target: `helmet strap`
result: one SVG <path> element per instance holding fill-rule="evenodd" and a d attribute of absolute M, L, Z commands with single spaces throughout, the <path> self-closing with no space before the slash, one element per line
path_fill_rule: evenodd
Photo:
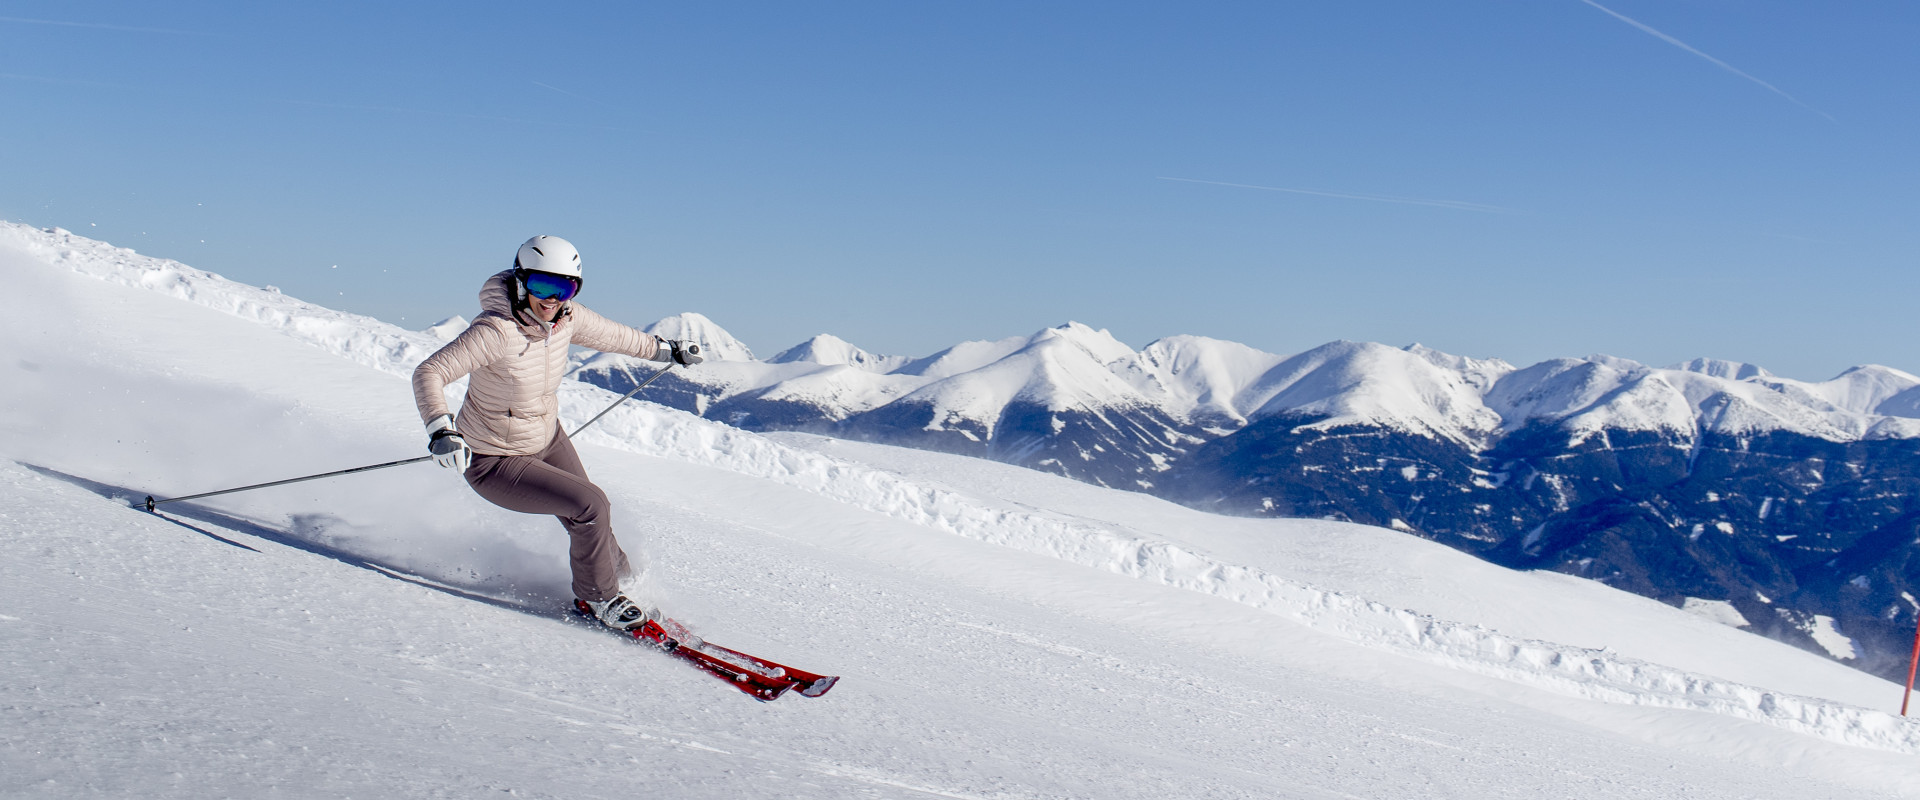
<path fill-rule="evenodd" d="M 516 268 L 510 280 L 510 304 L 513 315 L 516 319 L 520 318 L 522 312 L 526 312 L 526 318 L 530 320 L 535 319 L 531 312 L 530 299 L 516 258 Z"/>

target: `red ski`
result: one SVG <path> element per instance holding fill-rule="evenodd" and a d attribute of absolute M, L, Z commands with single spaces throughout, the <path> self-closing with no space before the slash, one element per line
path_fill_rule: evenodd
<path fill-rule="evenodd" d="M 792 689 L 805 697 L 820 697 L 834 686 L 839 676 L 825 676 L 786 666 L 705 641 L 675 620 L 668 619 L 658 622 L 651 620 L 625 633 L 634 640 L 650 644 L 707 672 L 728 682 L 741 691 L 762 701 L 772 701 Z M 574 610 L 577 614 L 592 620 L 592 611 L 576 598 Z"/>

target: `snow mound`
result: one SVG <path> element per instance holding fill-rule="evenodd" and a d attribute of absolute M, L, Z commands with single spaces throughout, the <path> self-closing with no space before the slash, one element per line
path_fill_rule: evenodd
<path fill-rule="evenodd" d="M 405 330 L 369 317 L 331 310 L 271 291 L 233 282 L 213 273 L 196 269 L 175 261 L 142 256 L 133 251 L 82 237 L 60 228 L 42 229 L 11 223 L 0 223 L 4 245 L 23 251 L 50 264 L 111 283 L 145 289 L 253 321 L 280 334 L 306 342 L 351 361 L 387 372 L 410 375 L 412 367 L 444 344 L 432 333 Z"/>
<path fill-rule="evenodd" d="M 450 342 L 471 325 L 463 316 L 455 315 L 425 329 L 426 333 L 438 340 L 444 342 Z"/>
<path fill-rule="evenodd" d="M 1909 435 L 1920 427 L 1885 415 L 1883 410 L 1915 385 L 1913 377 L 1882 367 L 1856 368 L 1829 382 L 1809 383 L 1773 377 L 1728 363 L 1696 361 L 1681 365 L 1687 369 L 1656 369 L 1621 359 L 1594 356 L 1586 359 L 1554 359 L 1517 370 L 1501 379 L 1484 397 L 1509 432 L 1537 420 L 1558 424 L 1576 441 L 1606 430 L 1661 432 L 1681 442 L 1693 442 L 1703 433 L 1743 436 L 1787 430 L 1836 442 Z M 1721 376 L 1728 373 L 1750 375 L 1740 380 Z"/>
<path fill-rule="evenodd" d="M 1671 366 L 1669 369 L 1697 373 L 1727 380 L 1745 380 L 1772 377 L 1768 371 L 1755 365 L 1739 362 L 1707 358 L 1697 358 Z"/>
<path fill-rule="evenodd" d="M 771 358 L 768 362 L 776 364 L 802 362 L 826 365 L 849 366 L 872 372 L 886 373 L 906 364 L 910 359 L 903 356 L 887 356 L 873 354 L 832 335 L 822 333 Z"/>
<path fill-rule="evenodd" d="M 1183 335 L 1157 340 L 1142 350 L 1139 356 L 1120 370 L 1120 374 L 1137 388 L 1144 396 L 1157 399 L 1180 416 L 1207 423 L 1225 423 L 1231 426 L 1244 425 L 1256 405 L 1243 399 L 1241 391 L 1282 361 L 1282 357 L 1237 343 L 1197 336 Z"/>
<path fill-rule="evenodd" d="M 1863 365 L 1850 368 L 1827 382 L 1811 383 L 1767 376 L 1759 381 L 1785 396 L 1807 405 L 1829 407 L 1833 410 L 1861 414 L 1902 415 L 1896 412 L 1907 410 L 1907 400 L 1893 401 L 1920 386 L 1920 379 L 1906 372 L 1878 365 Z"/>
<path fill-rule="evenodd" d="M 1031 337 L 1012 337 L 994 341 L 970 341 L 960 343 L 927 357 L 913 360 L 894 371 L 900 374 L 918 376 L 931 379 L 940 379 L 978 369 L 1013 354 L 1029 343 Z"/>
<path fill-rule="evenodd" d="M 1411 352 L 1378 344 L 1341 341 L 1327 344 L 1288 359 L 1261 376 L 1246 392 L 1250 402 L 1260 403 L 1249 416 L 1250 420 L 1280 414 L 1303 414 L 1324 417 L 1312 427 L 1323 428 L 1347 425 L 1373 425 L 1430 437 L 1472 444 L 1484 440 L 1502 421 L 1480 401 L 1481 391 L 1460 372 L 1437 363 L 1430 353 Z"/>
<path fill-rule="evenodd" d="M 975 423 L 990 434 L 1008 405 L 1019 400 L 1051 411 L 1133 406 L 1138 402 L 1136 393 L 1107 366 L 1131 356 L 1133 352 L 1104 332 L 1073 323 L 1039 332 L 992 361 L 936 381 L 902 398 L 903 402 L 933 406 L 935 425 L 951 425 L 963 421 Z"/>

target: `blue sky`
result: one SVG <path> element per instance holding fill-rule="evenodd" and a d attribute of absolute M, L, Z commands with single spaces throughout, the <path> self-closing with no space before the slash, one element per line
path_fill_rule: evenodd
<path fill-rule="evenodd" d="M 878 352 L 921 356 L 962 340 L 1016 336 L 1071 319 L 1104 328 L 1137 348 L 1162 335 L 1201 334 L 1287 354 L 1337 338 L 1423 345 L 1518 363 L 1601 352 L 1660 365 L 1698 356 L 1750 361 L 1791 377 L 1822 379 L 1860 362 L 1920 371 L 1913 321 L 1920 251 L 1920 5 L 1909 2 L 1806 3 L 1776 0 L 1381 2 L 1162 3 L 375 4 L 0 2 L 0 218 L 63 228 L 414 328 L 473 310 L 476 286 L 533 233 L 566 236 L 584 252 L 587 305 L 637 325 L 680 311 L 701 311 L 767 356 L 823 331 Z"/>

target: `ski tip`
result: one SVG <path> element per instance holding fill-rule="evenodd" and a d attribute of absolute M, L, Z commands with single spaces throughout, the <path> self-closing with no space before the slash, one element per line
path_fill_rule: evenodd
<path fill-rule="evenodd" d="M 817 698 L 827 693 L 839 680 L 839 676 L 823 676 L 809 683 L 798 687 L 797 691 L 803 696 L 811 698 Z"/>

